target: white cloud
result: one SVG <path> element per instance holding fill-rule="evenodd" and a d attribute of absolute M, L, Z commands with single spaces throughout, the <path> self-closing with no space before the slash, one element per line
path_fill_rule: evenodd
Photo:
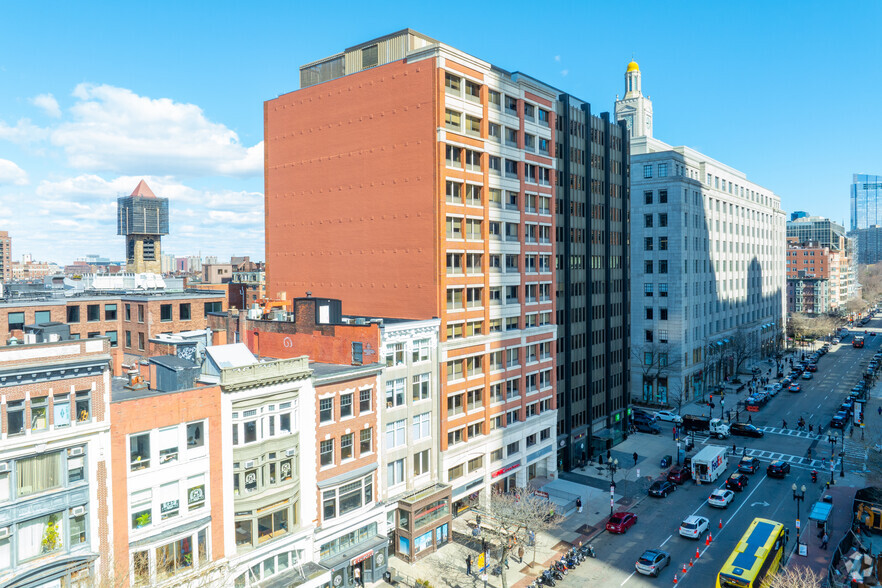
<path fill-rule="evenodd" d="M 569 74 L 568 69 L 563 69 L 565 70 L 561 70 L 560 74 L 565 77 L 566 76 Z"/>
<path fill-rule="evenodd" d="M 24 185 L 28 184 L 28 176 L 26 172 L 13 162 L 5 159 L 0 159 L 0 185 L 9 184 L 20 185 Z"/>
<path fill-rule="evenodd" d="M 48 116 L 55 118 L 60 118 L 62 114 L 60 107 L 57 101 L 51 93 L 43 94 L 37 96 L 32 99 L 32 103 L 43 110 Z"/>
<path fill-rule="evenodd" d="M 30 120 L 26 118 L 19 119 L 15 126 L 10 126 L 6 123 L 0 120 L 0 139 L 23 145 L 38 142 L 43 140 L 48 136 L 49 130 L 33 125 Z"/>
<path fill-rule="evenodd" d="M 106 85 L 79 84 L 72 94 L 79 101 L 70 108 L 74 121 L 61 123 L 51 134 L 52 143 L 64 149 L 71 167 L 93 171 L 111 171 L 126 174 L 197 176 L 204 175 L 259 176 L 263 169 L 263 142 L 250 147 L 243 145 L 235 132 L 224 125 L 208 120 L 199 106 L 175 102 L 167 98 L 154 99 L 138 95 L 130 90 Z"/>
<path fill-rule="evenodd" d="M 561 57 L 560 55 L 556 55 L 554 58 L 554 59 L 556 62 L 560 62 L 561 61 Z"/>

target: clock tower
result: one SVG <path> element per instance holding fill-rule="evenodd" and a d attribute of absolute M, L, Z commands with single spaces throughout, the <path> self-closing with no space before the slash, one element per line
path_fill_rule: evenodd
<path fill-rule="evenodd" d="M 617 95 L 615 107 L 615 119 L 625 121 L 631 139 L 638 137 L 652 138 L 652 104 L 650 99 L 642 95 L 641 76 L 638 64 L 632 60 L 627 67 L 625 77 L 625 87 L 626 91 L 623 99 L 619 100 Z"/>

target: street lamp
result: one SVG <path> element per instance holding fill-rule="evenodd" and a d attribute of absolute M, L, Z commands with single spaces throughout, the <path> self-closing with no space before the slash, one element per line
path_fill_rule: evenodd
<path fill-rule="evenodd" d="M 798 550 L 800 542 L 799 543 L 800 526 L 800 503 L 805 499 L 806 486 L 802 485 L 798 493 L 796 483 L 792 484 L 793 498 L 796 503 L 797 508 L 796 527 L 796 536 L 797 550 Z"/>
<path fill-rule="evenodd" d="M 831 449 L 830 478 L 830 485 L 834 485 L 834 478 L 835 464 L 834 460 L 835 456 L 835 447 L 836 441 L 835 436 L 831 434 L 828 439 L 831 445 Z"/>
<path fill-rule="evenodd" d="M 841 431 L 841 436 L 842 440 L 841 445 L 842 450 L 840 453 L 840 462 L 841 466 L 840 473 L 840 477 L 844 477 L 844 455 L 845 457 L 844 448 L 844 427 Z"/>
<path fill-rule="evenodd" d="M 614 515 L 614 498 L 615 484 L 614 477 L 616 472 L 618 468 L 618 459 L 608 458 L 607 464 L 610 474 L 610 516 Z"/>

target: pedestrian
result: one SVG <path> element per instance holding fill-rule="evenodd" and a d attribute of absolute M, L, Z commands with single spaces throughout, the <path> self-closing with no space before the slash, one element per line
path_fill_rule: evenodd
<path fill-rule="evenodd" d="M 472 574 L 472 558 L 471 554 L 469 554 L 466 559 L 466 571 L 467 575 L 471 576 Z"/>
<path fill-rule="evenodd" d="M 482 520 L 480 513 L 479 512 L 476 516 L 476 524 L 479 529 L 480 529 Z"/>
<path fill-rule="evenodd" d="M 528 534 L 528 546 L 533 546 L 535 543 L 535 534 L 533 530 L 530 530 Z"/>
<path fill-rule="evenodd" d="M 353 571 L 353 576 L 356 586 L 363 586 L 363 584 L 361 578 L 361 570 L 359 567 L 355 567 Z"/>
<path fill-rule="evenodd" d="M 750 424 L 752 424 L 752 415 L 749 415 L 748 422 Z"/>
<path fill-rule="evenodd" d="M 525 551 L 523 545 L 519 546 L 518 551 L 519 563 L 523 563 L 523 559 Z"/>
<path fill-rule="evenodd" d="M 809 431 L 809 433 L 812 433 L 813 431 L 813 425 L 811 424 L 808 425 Z"/>
<path fill-rule="evenodd" d="M 672 439 L 675 440 L 676 440 L 677 436 L 677 429 L 675 425 L 672 429 Z"/>
<path fill-rule="evenodd" d="M 611 461 L 611 451 L 609 450 L 607 450 L 607 460 L 608 462 Z"/>
<path fill-rule="evenodd" d="M 809 460 L 813 459 L 812 458 L 812 452 L 811 448 L 809 448 L 807 454 Z"/>
<path fill-rule="evenodd" d="M 735 455 L 737 450 L 736 449 L 736 445 L 737 444 L 733 443 L 732 448 L 732 452 L 733 456 Z"/>
<path fill-rule="evenodd" d="M 638 459 L 639 457 L 637 452 L 634 452 L 632 457 L 633 457 L 635 467 L 637 465 Z"/>
<path fill-rule="evenodd" d="M 827 550 L 828 546 L 829 537 L 825 531 L 821 540 L 821 549 Z"/>
<path fill-rule="evenodd" d="M 877 410 L 880 417 L 881 415 L 882 417 L 882 406 L 881 406 L 880 407 L 879 406 Z"/>
<path fill-rule="evenodd" d="M 783 420 L 782 418 L 782 429 L 786 429 L 787 427 L 787 425 L 786 420 Z"/>
<path fill-rule="evenodd" d="M 581 497 L 577 497 L 576 504 L 579 513 L 581 514 L 583 511 L 583 506 L 582 502 Z"/>

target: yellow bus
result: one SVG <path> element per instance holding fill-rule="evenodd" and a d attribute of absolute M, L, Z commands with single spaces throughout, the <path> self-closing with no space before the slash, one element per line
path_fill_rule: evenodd
<path fill-rule="evenodd" d="M 773 577 L 778 571 L 784 550 L 785 536 L 784 525 L 775 521 L 759 518 L 755 518 L 720 571 L 716 583 L 717 588 L 760 588 L 766 576 Z"/>

